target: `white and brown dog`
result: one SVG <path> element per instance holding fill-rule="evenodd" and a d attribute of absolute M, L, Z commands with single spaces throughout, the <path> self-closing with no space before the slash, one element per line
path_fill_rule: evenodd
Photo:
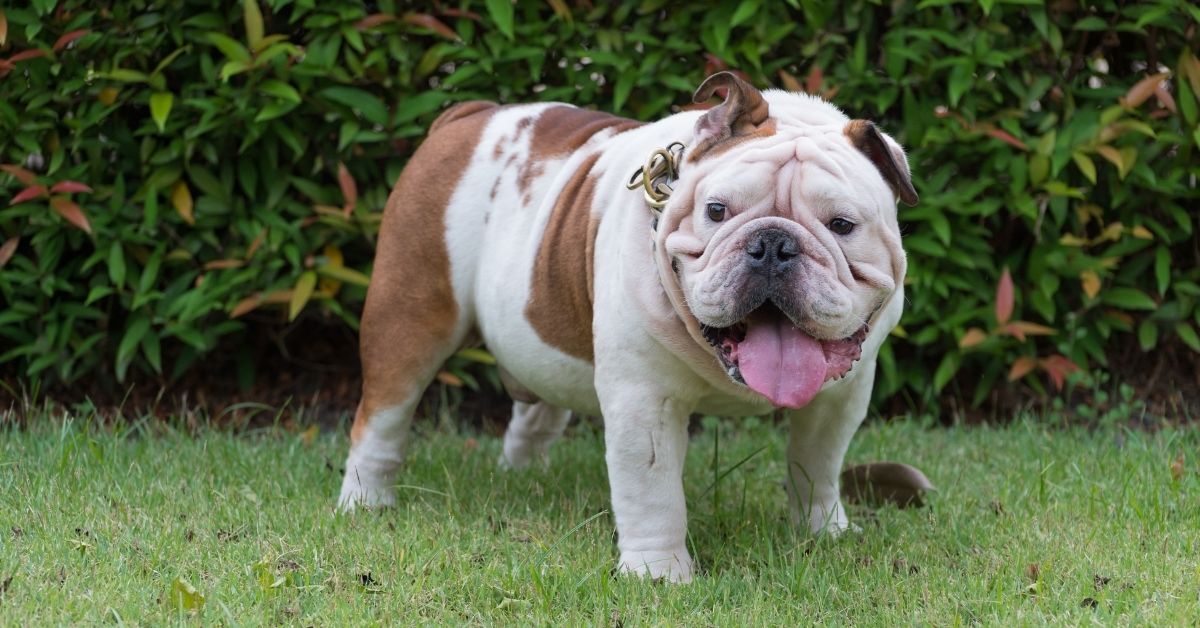
<path fill-rule="evenodd" d="M 897 224 L 896 201 L 917 202 L 903 150 L 870 122 L 851 119 L 821 99 L 782 91 L 760 92 L 728 71 L 709 76 L 695 94 L 699 103 L 726 89 L 725 102 L 704 112 L 685 112 L 648 124 L 561 104 L 498 105 L 486 102 L 459 103 L 441 115 L 401 175 L 387 204 L 361 326 L 363 395 L 354 420 L 340 507 L 393 504 L 395 478 L 415 407 L 440 365 L 472 335 L 478 334 L 498 360 L 517 400 L 503 446 L 503 462 L 518 468 L 543 453 L 564 429 L 571 411 L 602 416 L 621 570 L 687 582 L 694 566 L 686 546 L 686 508 L 682 479 L 689 414 L 762 415 L 782 407 L 790 418 L 789 481 L 791 519 L 813 531 L 842 531 L 849 526 L 839 495 L 839 472 L 848 443 L 867 412 L 879 347 L 901 316 L 906 262 Z M 676 143 L 644 171 L 647 192 L 629 190 L 630 174 L 656 150 Z"/>

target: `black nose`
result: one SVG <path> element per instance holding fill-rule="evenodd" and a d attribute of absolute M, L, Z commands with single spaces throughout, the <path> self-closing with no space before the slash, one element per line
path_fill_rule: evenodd
<path fill-rule="evenodd" d="M 798 244 L 794 237 L 783 230 L 772 228 L 768 228 L 760 231 L 751 236 L 745 249 L 750 267 L 754 271 L 770 275 L 780 275 L 790 270 L 800 252 Z"/>

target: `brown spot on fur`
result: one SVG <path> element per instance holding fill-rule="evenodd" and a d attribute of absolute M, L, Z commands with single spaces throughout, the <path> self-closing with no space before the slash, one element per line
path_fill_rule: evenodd
<path fill-rule="evenodd" d="M 541 112 L 533 123 L 528 161 L 522 165 L 518 178 L 518 190 L 528 199 L 532 199 L 531 185 L 543 172 L 543 162 L 547 160 L 564 156 L 577 150 L 599 133 L 610 129 L 616 134 L 641 126 L 640 122 L 600 112 L 565 105 L 550 107 Z"/>
<path fill-rule="evenodd" d="M 360 349 L 363 372 L 363 394 L 350 435 L 356 443 L 371 416 L 382 408 L 400 404 L 420 392 L 437 367 L 440 354 L 453 349 L 453 335 L 458 316 L 458 306 L 453 294 L 449 257 L 445 240 L 445 213 L 453 192 L 476 150 L 482 132 L 497 104 L 471 101 L 451 107 L 433 122 L 430 133 L 403 170 L 386 204 L 374 262 L 375 271 L 367 293 L 362 318 Z"/>
<path fill-rule="evenodd" d="M 591 362 L 593 358 L 592 317 L 594 246 L 599 220 L 593 215 L 592 208 L 596 179 L 590 173 L 600 155 L 594 154 L 583 161 L 565 184 L 553 207 L 540 243 L 533 271 L 530 296 L 524 314 L 543 341 L 577 358 Z"/>

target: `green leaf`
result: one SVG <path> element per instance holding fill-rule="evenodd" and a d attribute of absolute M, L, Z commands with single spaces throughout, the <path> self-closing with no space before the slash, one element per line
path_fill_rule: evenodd
<path fill-rule="evenodd" d="M 150 96 L 150 109 L 153 120 L 161 133 L 165 128 L 165 124 L 173 105 L 173 95 L 169 92 L 156 92 Z"/>
<path fill-rule="evenodd" d="M 120 68 L 116 68 L 101 76 L 124 82 L 148 82 L 149 76 L 143 72 Z"/>
<path fill-rule="evenodd" d="M 448 97 L 443 91 L 431 90 L 408 97 L 399 98 L 395 120 L 396 125 L 405 124 L 414 120 L 423 115 L 439 109 L 446 103 Z"/>
<path fill-rule="evenodd" d="M 128 368 L 143 337 L 149 329 L 150 320 L 141 314 L 135 314 L 126 329 L 118 348 L 116 359 L 116 374 L 119 382 L 123 382 Z"/>
<path fill-rule="evenodd" d="M 485 350 L 477 348 L 466 348 L 458 351 L 455 356 L 486 365 L 493 365 L 497 363 L 496 358 L 489 352 Z"/>
<path fill-rule="evenodd" d="M 1171 276 L 1171 263 L 1170 252 L 1168 248 L 1164 246 L 1159 246 L 1156 251 L 1155 260 L 1155 274 L 1157 282 L 1158 294 L 1165 295 L 1170 284 Z"/>
<path fill-rule="evenodd" d="M 295 88 L 288 84 L 277 79 L 269 79 L 259 84 L 259 90 L 264 93 L 289 102 L 297 104 L 301 102 L 301 96 Z"/>
<path fill-rule="evenodd" d="M 205 35 L 208 41 L 218 48 L 226 58 L 232 61 L 247 63 L 251 62 L 251 54 L 241 43 L 221 33 L 212 32 Z"/>
<path fill-rule="evenodd" d="M 960 58 L 954 65 L 951 70 L 949 77 L 949 97 L 951 106 L 954 107 L 958 106 L 960 99 L 974 83 L 974 75 L 975 65 L 972 60 L 965 58 Z"/>
<path fill-rule="evenodd" d="M 254 66 L 248 61 L 229 61 L 223 65 L 218 76 L 222 81 L 226 81 L 231 77 L 251 69 Z"/>
<path fill-rule="evenodd" d="M 731 20 L 731 25 L 735 27 L 740 25 L 755 14 L 759 8 L 760 0 L 742 0 L 735 11 Z"/>
<path fill-rule="evenodd" d="M 497 27 L 507 38 L 511 40 L 515 39 L 513 27 L 514 15 L 512 0 L 487 0 L 486 4 L 488 12 Z"/>
<path fill-rule="evenodd" d="M 351 284 L 367 287 L 370 281 L 368 276 L 358 271 L 342 266 L 323 265 L 317 268 L 317 273 L 324 277 Z"/>
<path fill-rule="evenodd" d="M 290 112 L 298 106 L 298 103 L 281 101 L 277 101 L 268 104 L 261 109 L 254 119 L 255 122 L 263 122 L 278 118 Z"/>
<path fill-rule="evenodd" d="M 387 108 L 381 99 L 373 94 L 357 88 L 341 86 L 336 86 L 325 89 L 318 93 L 325 98 L 349 107 L 359 113 L 366 119 L 374 124 L 387 125 Z"/>
<path fill-rule="evenodd" d="M 181 578 L 177 578 L 172 584 L 169 598 L 172 605 L 175 609 L 179 609 L 191 612 L 197 612 L 204 607 L 206 600 L 205 596 L 189 583 Z"/>
<path fill-rule="evenodd" d="M 631 91 L 637 76 L 636 70 L 630 69 L 621 73 L 614 88 L 613 105 L 614 111 L 620 111 L 627 99 Z"/>
<path fill-rule="evenodd" d="M 312 271 L 306 271 L 299 278 L 293 289 L 289 307 L 289 321 L 293 321 L 303 309 L 313 294 L 317 281 L 317 274 Z"/>
<path fill-rule="evenodd" d="M 933 382 L 935 392 L 939 392 L 944 388 L 957 372 L 961 363 L 961 357 L 959 353 L 955 352 L 950 352 L 944 356 L 935 372 Z"/>
<path fill-rule="evenodd" d="M 1148 351 L 1152 349 L 1156 346 L 1158 338 L 1158 326 L 1151 319 L 1144 319 L 1139 325 L 1137 334 L 1140 347 L 1144 351 Z"/>
<path fill-rule="evenodd" d="M 263 37 L 264 30 L 263 19 L 257 0 L 243 0 L 243 17 L 247 40 L 250 48 L 256 48 Z"/>
<path fill-rule="evenodd" d="M 123 250 L 119 241 L 114 241 L 110 246 L 108 261 L 108 274 L 115 287 L 123 287 L 126 274 L 126 265 Z"/>
<path fill-rule="evenodd" d="M 156 373 L 161 374 L 162 372 L 161 349 L 158 335 L 152 332 L 148 332 L 142 339 L 141 345 L 143 354 Z"/>
<path fill-rule="evenodd" d="M 1089 156 L 1079 151 L 1072 152 L 1072 158 L 1079 169 L 1090 182 L 1095 184 L 1097 180 L 1097 175 L 1094 163 Z"/>
<path fill-rule="evenodd" d="M 1197 332 L 1187 322 L 1179 322 L 1174 329 L 1184 343 L 1195 352 L 1200 353 L 1200 337 L 1197 336 Z"/>
<path fill-rule="evenodd" d="M 1125 287 L 1116 287 L 1101 293 L 1101 301 L 1106 304 L 1129 310 L 1153 310 L 1157 308 L 1156 302 L 1139 289 Z"/>

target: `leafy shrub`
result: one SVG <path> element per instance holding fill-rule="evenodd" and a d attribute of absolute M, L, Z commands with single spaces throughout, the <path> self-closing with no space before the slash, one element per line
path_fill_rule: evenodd
<path fill-rule="evenodd" d="M 742 69 L 759 84 L 823 93 L 855 116 L 875 118 L 909 147 L 922 203 L 902 213 L 910 259 L 907 312 L 897 339 L 884 350 L 879 394 L 933 399 L 960 373 L 969 373 L 976 403 L 1001 382 L 1044 370 L 1057 385 L 1077 366 L 1093 371 L 1108 366 L 1107 348 L 1124 334 L 1134 334 L 1144 348 L 1179 341 L 1200 352 L 1200 269 L 1195 224 L 1200 64 L 1194 55 L 1200 10 L 1186 2 L 1055 4 L 1020 2 L 821 3 L 744 0 L 713 7 L 646 0 L 606 3 L 464 2 L 453 9 L 280 0 L 229 7 L 213 0 L 176 0 L 166 3 L 33 0 L 29 7 L 0 9 L 0 188 L 0 293 L 0 363 L 28 377 L 62 380 L 135 370 L 178 376 L 221 342 L 301 315 L 338 317 L 354 327 L 370 268 L 371 246 L 388 188 L 438 109 L 458 99 L 563 100 L 649 120 L 677 110 L 708 71 L 728 66 Z M 443 383 L 475 382 L 452 374 Z"/>

